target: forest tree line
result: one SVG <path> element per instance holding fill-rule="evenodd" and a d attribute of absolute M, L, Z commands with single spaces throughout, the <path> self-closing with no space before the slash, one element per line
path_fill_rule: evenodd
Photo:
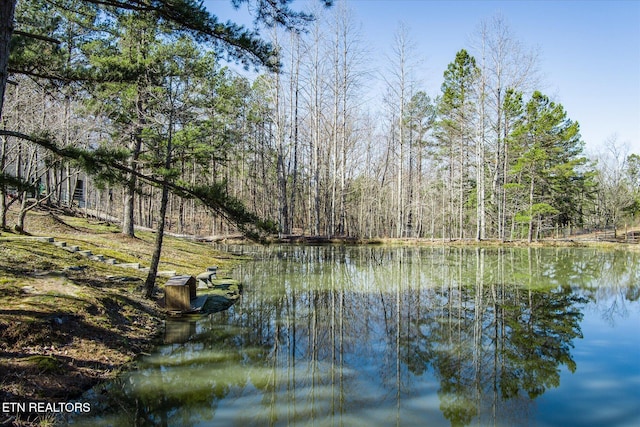
<path fill-rule="evenodd" d="M 25 212 L 43 204 L 70 206 L 77 203 L 97 214 L 121 218 L 124 234 L 134 235 L 134 226 L 165 227 L 175 232 L 201 235 L 234 233 L 238 217 L 245 223 L 261 220 L 260 228 L 290 234 L 355 237 L 529 240 L 594 228 L 618 227 L 635 222 L 640 211 L 640 155 L 628 153 L 613 137 L 600 158 L 587 158 L 579 126 L 563 107 L 538 89 L 537 55 L 519 43 L 502 18 L 482 22 L 471 46 L 452 53 L 439 93 L 427 94 L 416 77 L 419 63 L 408 29 L 397 29 L 385 69 L 375 74 L 355 17 L 343 3 L 297 16 L 308 23 L 305 31 L 268 27 L 265 31 L 279 57 L 251 80 L 225 65 L 228 58 L 252 67 L 258 64 L 232 50 L 248 48 L 238 43 L 223 50 L 164 18 L 157 11 L 108 9 L 94 1 L 17 1 L 7 84 L 2 111 L 0 206 L 1 226 L 6 229 L 8 205 L 20 206 L 17 228 L 24 229 Z M 116 162 L 122 169 L 100 167 L 92 157 L 67 155 L 77 148 L 93 153 L 105 164 Z M 383 102 L 373 106 L 370 90 L 383 86 Z M 57 152 L 38 142 L 43 138 L 56 142 Z"/>

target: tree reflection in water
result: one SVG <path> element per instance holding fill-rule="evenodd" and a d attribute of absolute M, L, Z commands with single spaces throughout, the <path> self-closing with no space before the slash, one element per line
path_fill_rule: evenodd
<path fill-rule="evenodd" d="M 253 425 L 302 424 L 343 425 L 415 425 L 521 424 L 530 418 L 533 401 L 548 390 L 559 386 L 563 367 L 573 373 L 577 368 L 571 353 L 575 338 L 582 338 L 580 325 L 585 307 L 616 296 L 626 302 L 625 295 L 638 295 L 637 285 L 626 280 L 635 273 L 636 255 L 623 254 L 623 262 L 606 271 L 607 282 L 617 284 L 608 293 L 602 289 L 603 267 L 612 267 L 612 258 L 594 250 L 487 248 L 392 248 L 327 246 L 315 247 L 252 248 L 257 261 L 245 264 L 235 273 L 244 283 L 244 298 L 229 311 L 208 316 L 185 328 L 186 342 L 165 345 L 108 388 L 101 420 L 106 424 L 200 425 L 209 423 Z"/>

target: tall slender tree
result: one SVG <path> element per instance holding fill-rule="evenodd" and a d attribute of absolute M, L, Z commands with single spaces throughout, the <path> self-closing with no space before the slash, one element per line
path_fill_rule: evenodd
<path fill-rule="evenodd" d="M 118 19 L 112 23 L 113 38 L 109 40 L 99 39 L 88 49 L 94 72 L 103 75 L 119 76 L 116 81 L 109 81 L 95 86 L 92 91 L 92 97 L 88 100 L 100 109 L 100 113 L 105 114 L 113 125 L 112 139 L 126 146 L 129 152 L 128 167 L 134 171 L 139 168 L 139 158 L 143 148 L 143 138 L 149 117 L 152 100 L 151 93 L 160 83 L 160 77 L 155 71 L 159 69 L 155 62 L 159 61 L 154 54 L 160 45 L 160 27 L 157 17 L 149 13 L 133 13 L 128 11 L 118 15 Z M 129 173 L 124 187 L 123 204 L 122 233 L 134 238 L 135 196 L 139 186 L 135 173 Z M 165 32 L 164 37 L 169 33 Z"/>
<path fill-rule="evenodd" d="M 421 237 L 423 233 L 423 219 L 425 215 L 422 195 L 424 188 L 426 170 L 423 165 L 429 154 L 425 151 L 429 143 L 430 133 L 434 125 L 436 117 L 436 107 L 429 96 L 423 91 L 418 91 L 409 102 L 404 120 L 406 124 L 408 136 L 408 171 L 407 196 L 408 200 L 407 207 L 407 221 L 408 227 L 415 237 Z"/>
<path fill-rule="evenodd" d="M 474 110 L 473 93 L 478 72 L 475 59 L 465 49 L 458 51 L 454 62 L 450 63 L 444 74 L 443 93 L 439 108 L 440 120 L 439 125 L 441 146 L 448 163 L 448 180 L 450 192 L 449 214 L 457 218 L 455 227 L 457 231 L 457 237 L 461 239 L 465 236 L 465 206 L 470 188 L 469 183 L 470 156 L 472 155 Z"/>
<path fill-rule="evenodd" d="M 6 87 L 9 76 L 8 68 L 9 64 L 10 48 L 10 44 L 14 31 L 15 24 L 14 19 L 15 8 L 17 0 L 12 1 L 3 1 L 0 5 L 0 121 L 1 123 Z"/>
<path fill-rule="evenodd" d="M 393 192 L 394 200 L 394 236 L 400 238 L 406 235 L 407 229 L 407 219 L 405 177 L 408 142 L 408 132 L 406 118 L 408 105 L 416 90 L 415 72 L 418 62 L 415 52 L 415 44 L 411 38 L 409 29 L 404 24 L 400 24 L 394 35 L 394 41 L 389 59 L 390 67 L 388 74 L 385 78 L 387 89 L 385 99 L 390 121 L 388 135 L 389 152 L 394 154 L 391 161 L 395 161 L 395 187 Z"/>

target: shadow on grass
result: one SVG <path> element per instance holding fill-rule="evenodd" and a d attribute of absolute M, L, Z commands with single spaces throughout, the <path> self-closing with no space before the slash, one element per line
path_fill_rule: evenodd
<path fill-rule="evenodd" d="M 126 298 L 119 302 L 117 298 L 104 297 L 98 305 L 90 306 L 91 313 L 78 314 L 61 311 L 38 312 L 29 310 L 13 309 L 0 309 L 0 401 L 13 401 L 45 398 L 51 400 L 76 398 L 89 388 L 108 377 L 125 363 L 148 348 L 154 325 L 139 316 L 148 316 L 146 307 Z M 135 311 L 123 305 L 123 301 L 138 307 Z M 41 358 L 46 364 L 37 363 Z"/>

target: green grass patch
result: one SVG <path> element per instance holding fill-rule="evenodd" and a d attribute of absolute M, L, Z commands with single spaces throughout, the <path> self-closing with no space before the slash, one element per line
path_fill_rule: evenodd
<path fill-rule="evenodd" d="M 65 368 L 63 363 L 62 363 L 56 358 L 52 356 L 37 355 L 28 357 L 24 360 L 34 365 L 41 373 L 60 373 L 64 372 Z"/>

